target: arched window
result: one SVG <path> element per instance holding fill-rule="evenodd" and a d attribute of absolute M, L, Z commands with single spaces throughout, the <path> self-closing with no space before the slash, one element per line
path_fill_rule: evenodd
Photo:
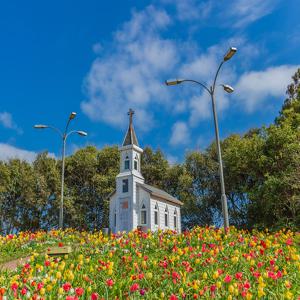
<path fill-rule="evenodd" d="M 130 163 L 129 158 L 127 155 L 124 162 L 124 168 L 125 170 L 129 170 L 130 168 Z"/>
<path fill-rule="evenodd" d="M 134 161 L 134 169 L 137 170 L 138 170 L 138 157 L 136 154 Z"/>
<path fill-rule="evenodd" d="M 154 225 L 159 225 L 158 223 L 159 221 L 159 217 L 158 219 L 159 213 L 158 209 L 158 205 L 156 202 L 154 209 Z"/>
<path fill-rule="evenodd" d="M 165 214 L 165 227 L 168 227 L 169 225 L 169 217 L 168 208 L 166 205 L 164 216 Z"/>
<path fill-rule="evenodd" d="M 174 229 L 177 230 L 177 211 L 175 208 L 174 215 Z"/>
<path fill-rule="evenodd" d="M 116 209 L 114 209 L 114 227 L 116 227 L 117 223 L 117 216 Z"/>
<path fill-rule="evenodd" d="M 146 225 L 147 223 L 147 212 L 145 204 L 143 204 L 141 208 L 141 225 Z"/>
<path fill-rule="evenodd" d="M 122 191 L 123 193 L 127 193 L 129 189 L 129 184 L 128 179 L 123 179 L 122 182 Z"/>

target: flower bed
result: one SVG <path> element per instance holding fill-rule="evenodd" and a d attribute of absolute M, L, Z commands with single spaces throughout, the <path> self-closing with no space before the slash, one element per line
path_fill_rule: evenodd
<path fill-rule="evenodd" d="M 51 257 L 36 253 L 34 248 L 30 261 L 15 272 L 0 274 L 0 299 L 45 299 L 159 299 L 281 299 L 300 299 L 300 268 L 299 233 L 283 230 L 275 233 L 261 232 L 249 232 L 238 230 L 232 227 L 226 235 L 221 229 L 195 227 L 193 230 L 179 234 L 169 231 L 155 233 L 134 231 L 127 234 L 113 235 L 109 237 L 103 236 L 101 232 L 77 232 L 72 230 L 43 233 L 43 241 L 55 240 L 62 245 L 73 244 L 73 253 L 63 257 Z M 18 243 L 18 236 L 14 238 L 17 245 L 25 244 L 29 241 Z M 5 244 L 0 242 L 0 255 Z"/>

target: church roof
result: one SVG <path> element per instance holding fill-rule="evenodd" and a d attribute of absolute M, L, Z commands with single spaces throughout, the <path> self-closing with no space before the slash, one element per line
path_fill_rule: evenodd
<path fill-rule="evenodd" d="M 144 183 L 137 183 L 137 185 L 141 187 L 147 191 L 152 195 L 163 199 L 178 205 L 183 205 L 183 203 L 171 195 L 166 192 L 162 190 Z"/>
<path fill-rule="evenodd" d="M 126 135 L 123 142 L 123 146 L 132 145 L 134 145 L 139 146 L 138 142 L 133 125 L 132 121 L 132 117 L 134 113 L 134 111 L 130 109 L 128 113 L 129 117 L 130 115 L 129 126 Z"/>
<path fill-rule="evenodd" d="M 183 205 L 183 203 L 171 195 L 166 192 L 162 190 L 144 183 L 137 183 L 138 187 L 139 186 L 151 194 L 152 196 L 160 198 L 178 205 Z M 107 197 L 107 199 L 111 198 L 116 192 L 116 190 L 113 190 Z"/>
<path fill-rule="evenodd" d="M 129 125 L 129 127 L 123 142 L 123 146 L 132 145 L 134 145 L 139 146 L 137 138 L 134 130 L 133 125 Z"/>

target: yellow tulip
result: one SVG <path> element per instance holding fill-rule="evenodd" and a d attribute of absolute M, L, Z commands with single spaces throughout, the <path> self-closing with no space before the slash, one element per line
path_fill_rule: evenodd
<path fill-rule="evenodd" d="M 51 284 L 49 284 L 46 286 L 46 290 L 50 292 L 52 289 L 53 288 Z"/>
<path fill-rule="evenodd" d="M 153 278 L 153 274 L 151 272 L 147 272 L 149 273 L 146 273 L 146 278 L 150 280 Z"/>
<path fill-rule="evenodd" d="M 45 288 L 41 288 L 40 290 L 40 294 L 43 295 L 44 295 L 46 291 Z"/>
<path fill-rule="evenodd" d="M 233 294 L 235 289 L 234 290 L 234 286 L 233 285 L 229 285 L 228 290 L 231 294 Z"/>
<path fill-rule="evenodd" d="M 293 293 L 292 293 L 289 291 L 287 291 L 285 295 L 285 298 L 291 300 L 289 299 L 293 299 Z"/>

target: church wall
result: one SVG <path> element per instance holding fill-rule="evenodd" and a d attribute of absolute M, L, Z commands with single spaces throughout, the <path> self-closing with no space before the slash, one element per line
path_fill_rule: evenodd
<path fill-rule="evenodd" d="M 115 226 L 114 225 L 114 213 L 116 206 L 116 195 L 115 193 L 112 197 L 111 195 L 109 206 L 109 228 L 113 231 L 111 232 L 115 232 L 116 230 Z M 118 219 L 117 217 L 117 221 L 118 223 Z"/>
<path fill-rule="evenodd" d="M 151 198 L 151 231 L 155 231 L 159 228 L 164 230 L 165 229 L 170 229 L 174 230 L 175 229 L 174 224 L 174 214 L 175 208 L 177 211 L 177 224 L 178 228 L 177 231 L 181 233 L 181 221 L 180 206 L 178 206 L 169 202 L 163 200 L 159 200 L 154 198 Z M 158 226 L 155 226 L 154 221 L 154 209 L 157 202 L 158 206 L 159 214 Z M 166 206 L 168 207 L 169 217 L 169 223 L 167 228 L 165 225 L 165 210 Z"/>
<path fill-rule="evenodd" d="M 178 222 L 177 226 L 178 224 L 178 230 L 177 228 L 178 233 L 181 233 L 181 210 L 179 206 L 177 209 Z"/>
<path fill-rule="evenodd" d="M 160 209 L 161 209 L 157 200 L 153 199 L 151 199 L 150 202 L 151 205 L 149 206 L 151 207 L 150 212 L 151 218 L 150 216 L 151 222 L 151 231 L 157 231 L 160 227 L 161 229 L 161 224 L 160 211 L 161 213 Z M 155 221 L 154 216 L 155 206 L 157 202 L 158 204 L 158 225 L 155 225 Z"/>
<path fill-rule="evenodd" d="M 150 215 L 151 217 L 150 210 L 150 196 L 148 192 L 147 192 L 143 189 L 139 187 L 136 189 L 138 190 L 137 195 L 137 204 L 138 202 L 136 217 L 137 222 L 137 226 L 139 225 L 143 226 L 148 227 L 146 228 L 151 229 L 151 222 Z M 144 224 L 142 225 L 141 222 L 141 209 L 143 204 L 145 204 L 146 208 L 147 215 L 146 218 L 147 223 L 145 226 Z"/>
<path fill-rule="evenodd" d="M 132 175 L 131 177 L 129 173 L 123 173 L 123 176 L 118 176 L 116 182 L 116 201 L 115 199 L 116 205 L 115 205 L 117 212 L 117 227 L 116 231 L 128 231 L 132 229 L 133 221 L 133 209 L 134 205 L 132 197 L 133 187 L 133 180 Z M 124 179 L 128 179 L 128 192 L 124 193 L 122 190 L 123 185 L 123 181 Z"/>

